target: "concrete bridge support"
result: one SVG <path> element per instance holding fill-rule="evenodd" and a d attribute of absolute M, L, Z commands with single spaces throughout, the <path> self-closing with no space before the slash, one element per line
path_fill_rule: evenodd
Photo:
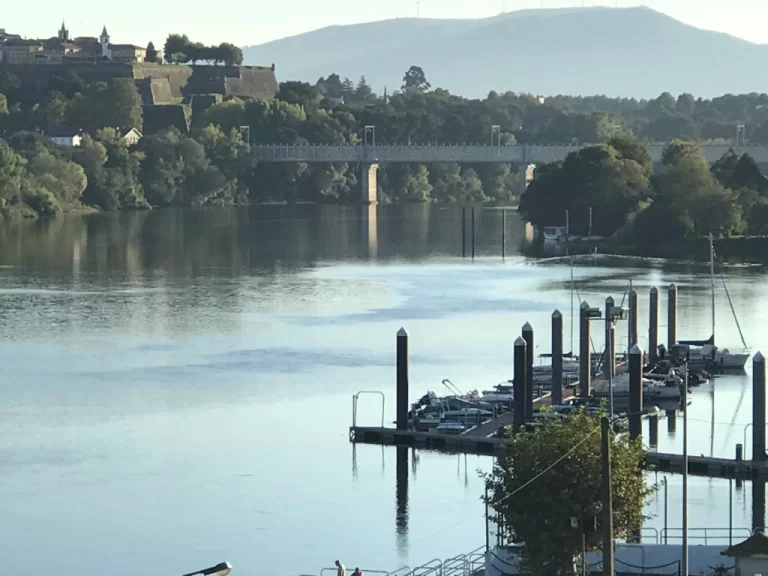
<path fill-rule="evenodd" d="M 377 172 L 379 165 L 375 163 L 369 164 L 362 164 L 361 169 L 362 173 L 361 178 L 361 203 L 365 205 L 377 204 Z"/>

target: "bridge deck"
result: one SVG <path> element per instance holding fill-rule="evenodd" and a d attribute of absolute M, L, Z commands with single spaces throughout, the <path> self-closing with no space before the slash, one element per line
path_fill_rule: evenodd
<path fill-rule="evenodd" d="M 528 145 L 495 146 L 469 145 L 270 145 L 264 144 L 251 146 L 252 157 L 257 161 L 272 162 L 294 162 L 317 163 L 339 162 L 372 164 L 377 163 L 406 162 L 422 163 L 443 162 L 470 163 L 498 163 L 527 164 L 544 163 L 564 160 L 567 155 L 583 146 L 567 145 L 538 146 Z M 738 149 L 738 153 L 749 153 L 759 165 L 768 163 L 768 146 L 743 146 Z M 731 148 L 726 145 L 702 145 L 702 149 L 708 161 L 714 163 Z M 647 144 L 647 148 L 655 165 L 661 162 L 664 144 Z"/>

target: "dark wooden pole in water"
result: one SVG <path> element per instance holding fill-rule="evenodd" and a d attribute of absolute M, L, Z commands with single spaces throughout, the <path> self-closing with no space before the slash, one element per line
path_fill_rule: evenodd
<path fill-rule="evenodd" d="M 752 523 L 753 531 L 765 532 L 765 516 L 766 494 L 765 480 L 754 480 L 752 483 Z"/>
<path fill-rule="evenodd" d="M 658 425 L 659 421 L 658 416 L 659 415 L 653 414 L 649 416 L 649 443 L 651 447 L 658 447 Z"/>
<path fill-rule="evenodd" d="M 651 366 L 655 365 L 658 359 L 658 313 L 659 293 L 657 287 L 652 287 L 650 290 L 649 305 L 649 338 L 648 342 L 649 352 L 649 358 Z"/>
<path fill-rule="evenodd" d="M 673 436 L 676 432 L 676 428 L 677 410 L 666 410 L 667 423 L 667 427 L 668 435 Z"/>
<path fill-rule="evenodd" d="M 504 259 L 506 256 L 506 232 L 507 224 L 506 209 L 502 209 L 502 258 Z"/>
<path fill-rule="evenodd" d="M 462 257 L 465 258 L 466 256 L 466 208 L 462 207 L 461 225 L 462 247 Z"/>
<path fill-rule="evenodd" d="M 608 296 L 605 301 L 605 310 L 604 314 L 605 330 L 605 350 L 604 373 L 607 375 L 614 376 L 615 359 L 614 354 L 614 350 L 611 345 L 610 333 L 613 322 L 610 317 L 611 311 L 615 305 L 614 297 Z"/>
<path fill-rule="evenodd" d="M 638 317 L 639 311 L 638 298 L 638 294 L 634 289 L 629 292 L 629 316 L 630 340 L 629 345 L 630 349 L 634 345 L 639 343 L 638 338 Z"/>
<path fill-rule="evenodd" d="M 408 336 L 406 329 L 402 328 L 397 332 L 396 377 L 396 426 L 397 430 L 408 430 L 409 397 Z"/>
<path fill-rule="evenodd" d="M 610 448 L 611 446 L 610 425 L 608 417 L 603 417 L 601 421 L 601 440 L 602 448 L 601 452 L 602 490 L 603 526 L 603 574 L 606 576 L 614 576 L 614 560 L 613 553 L 614 547 L 613 524 Z"/>
<path fill-rule="evenodd" d="M 525 415 L 526 423 L 533 422 L 533 375 L 534 353 L 534 334 L 532 326 L 527 322 L 522 328 L 522 337 L 526 343 L 526 377 L 525 400 Z"/>
<path fill-rule="evenodd" d="M 753 357 L 753 420 L 752 424 L 753 440 L 753 461 L 761 462 L 766 460 L 766 376 L 765 357 L 759 352 Z"/>
<path fill-rule="evenodd" d="M 551 334 L 552 369 L 551 402 L 552 405 L 560 405 L 562 401 L 563 371 L 563 320 L 562 315 L 559 310 L 555 310 L 552 315 Z"/>
<path fill-rule="evenodd" d="M 513 429 L 516 433 L 523 428 L 525 424 L 526 373 L 526 342 L 522 337 L 518 337 L 514 344 L 514 369 L 513 392 L 514 411 L 513 414 Z"/>
<path fill-rule="evenodd" d="M 580 367 L 579 374 L 580 386 L 579 395 L 582 397 L 589 397 L 591 393 L 591 363 L 590 340 L 590 329 L 588 313 L 589 305 L 585 300 L 580 307 L 580 348 L 579 357 Z"/>
<path fill-rule="evenodd" d="M 671 349 L 677 342 L 677 309 L 678 291 L 677 287 L 674 283 L 669 285 L 668 290 L 668 297 L 667 340 L 667 351 L 671 353 Z"/>
<path fill-rule="evenodd" d="M 471 256 L 473 260 L 475 257 L 475 210 L 474 205 L 471 209 Z"/>
<path fill-rule="evenodd" d="M 398 535 L 404 535 L 408 533 L 409 467 L 409 446 L 397 446 L 396 451 L 396 531 Z"/>
<path fill-rule="evenodd" d="M 642 421 L 643 399 L 642 381 L 643 373 L 643 354 L 639 346 L 636 343 L 631 349 L 629 355 L 629 405 L 628 409 L 629 413 L 629 431 L 631 440 L 642 436 Z"/>

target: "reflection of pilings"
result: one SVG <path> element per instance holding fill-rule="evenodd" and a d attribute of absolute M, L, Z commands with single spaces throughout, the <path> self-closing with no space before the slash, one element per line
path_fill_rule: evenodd
<path fill-rule="evenodd" d="M 377 258 L 378 239 L 377 218 L 377 204 L 371 204 L 362 208 L 363 214 L 361 219 L 362 231 L 362 241 L 368 258 Z"/>
<path fill-rule="evenodd" d="M 668 433 L 670 437 L 674 437 L 676 430 L 676 426 L 677 410 L 666 410 L 667 422 L 667 427 Z"/>
<path fill-rule="evenodd" d="M 409 448 L 406 446 L 397 446 L 396 461 L 396 530 L 398 535 L 403 536 L 408 533 L 408 500 L 409 478 Z"/>
<path fill-rule="evenodd" d="M 765 359 L 759 351 L 754 357 L 753 362 L 753 417 L 752 421 L 753 443 L 753 461 L 763 462 L 766 458 L 766 374 Z"/>
<path fill-rule="evenodd" d="M 765 524 L 765 482 L 759 481 L 752 481 L 752 529 L 764 532 Z"/>
<path fill-rule="evenodd" d="M 649 418 L 649 445 L 652 447 L 658 447 L 658 415 L 651 415 Z"/>

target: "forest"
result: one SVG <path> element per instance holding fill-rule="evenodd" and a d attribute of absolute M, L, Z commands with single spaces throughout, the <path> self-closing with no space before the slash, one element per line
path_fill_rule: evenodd
<path fill-rule="evenodd" d="M 206 109 L 194 110 L 189 134 L 171 128 L 145 135 L 135 147 L 120 143 L 116 128 L 143 128 L 141 98 L 132 80 L 122 79 L 87 85 L 72 72 L 33 86 L 21 84 L 7 67 L 0 66 L 0 133 L 3 137 L 0 188 L 0 213 L 46 214 L 87 207 L 106 210 L 233 203 L 293 202 L 352 203 L 357 197 L 359 167 L 345 164 L 323 165 L 254 163 L 248 150 L 259 143 L 361 144 L 365 125 L 375 125 L 377 143 L 489 143 L 491 126 L 500 126 L 499 144 L 595 144 L 561 164 L 538 167 L 530 194 L 545 186 L 563 196 L 570 190 L 569 171 L 580 162 L 603 163 L 597 173 L 603 184 L 588 183 L 589 195 L 599 188 L 606 199 L 606 214 L 618 211 L 622 228 L 645 208 L 659 203 L 661 187 L 639 162 L 630 191 L 615 192 L 605 173 L 622 160 L 614 145 L 618 142 L 633 144 L 674 141 L 768 145 L 768 94 L 727 95 L 709 100 L 665 93 L 652 100 L 605 97 L 539 96 L 512 92 L 488 94 L 483 100 L 471 100 L 431 86 L 423 69 L 413 65 L 404 75 L 401 87 L 376 95 L 363 77 L 356 82 L 332 74 L 313 83 L 283 82 L 273 100 L 254 100 L 231 97 Z M 519 188 L 517 170 L 511 165 L 393 164 L 382 166 L 379 173 L 379 200 L 385 202 L 516 203 Z M 758 197 L 741 202 L 738 223 L 719 226 L 722 234 L 760 230 L 759 218 L 750 211 L 761 204 L 761 185 L 751 183 Z M 61 149 L 43 137 L 77 128 L 88 135 L 79 149 Z M 535 222 L 561 217 L 559 208 L 544 216 L 527 200 L 520 209 Z M 717 184 L 734 193 L 745 188 L 711 172 Z M 699 232 L 695 214 L 685 213 L 683 230 Z M 42 171 L 38 156 L 68 176 L 60 184 L 55 170 Z M 588 202 L 597 211 L 602 210 L 596 198 L 573 195 L 569 202 Z M 607 154 L 612 160 L 589 160 L 589 154 Z"/>

